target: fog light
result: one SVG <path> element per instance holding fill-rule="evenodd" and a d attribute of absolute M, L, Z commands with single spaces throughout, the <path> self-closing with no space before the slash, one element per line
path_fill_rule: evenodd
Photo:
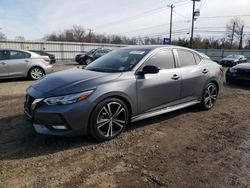
<path fill-rule="evenodd" d="M 62 130 L 67 130 L 67 127 L 63 125 L 53 125 L 52 127 L 53 129 Z"/>

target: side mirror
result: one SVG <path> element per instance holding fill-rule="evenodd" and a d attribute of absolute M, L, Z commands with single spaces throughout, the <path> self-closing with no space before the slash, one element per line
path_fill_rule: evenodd
<path fill-rule="evenodd" d="M 160 69 L 159 67 L 152 65 L 145 65 L 147 66 L 143 67 L 142 73 L 145 74 L 155 74 L 159 73 Z"/>

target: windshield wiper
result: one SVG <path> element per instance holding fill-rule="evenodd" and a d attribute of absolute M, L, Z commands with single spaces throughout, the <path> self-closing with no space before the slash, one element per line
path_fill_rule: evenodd
<path fill-rule="evenodd" d="M 100 72 L 104 72 L 100 69 L 93 68 L 89 69 L 85 69 L 87 70 Z"/>

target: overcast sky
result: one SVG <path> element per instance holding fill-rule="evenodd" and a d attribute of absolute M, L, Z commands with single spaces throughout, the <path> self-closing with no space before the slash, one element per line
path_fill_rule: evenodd
<path fill-rule="evenodd" d="M 10 40 L 20 35 L 29 40 L 35 40 L 40 39 L 51 32 L 63 30 L 69 28 L 73 25 L 81 25 L 87 29 L 92 28 L 96 33 L 105 34 L 120 34 L 128 36 L 143 36 L 147 35 L 152 36 L 163 35 L 167 35 L 169 31 L 169 23 L 170 9 L 166 6 L 172 3 L 175 5 L 173 17 L 173 31 L 176 37 L 183 36 L 190 37 L 186 33 L 190 31 L 191 24 L 192 0 L 99 0 L 10 0 L 0 0 L 0 31 L 5 34 Z M 221 36 L 224 34 L 216 31 L 224 31 L 227 23 L 231 17 L 207 18 L 205 17 L 236 15 L 245 15 L 240 18 L 244 20 L 245 30 L 250 35 L 250 15 L 250 0 L 203 0 L 197 4 L 196 8 L 201 8 L 201 17 L 194 23 L 197 30 L 196 34 L 211 36 Z"/>

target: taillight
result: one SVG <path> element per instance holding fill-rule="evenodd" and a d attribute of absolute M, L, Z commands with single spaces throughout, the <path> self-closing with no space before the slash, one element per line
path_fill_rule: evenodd
<path fill-rule="evenodd" d="M 221 65 L 219 68 L 222 73 L 224 72 L 224 69 Z"/>

